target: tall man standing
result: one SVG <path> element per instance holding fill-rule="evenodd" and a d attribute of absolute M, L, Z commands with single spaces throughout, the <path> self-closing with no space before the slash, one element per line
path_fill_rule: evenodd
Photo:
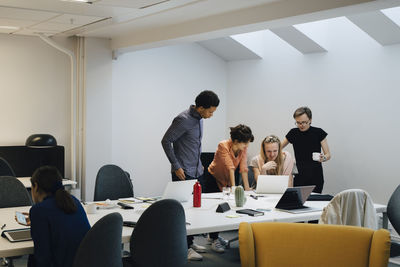
<path fill-rule="evenodd" d="M 201 143 L 203 132 L 203 119 L 211 118 L 219 104 L 219 98 L 214 92 L 206 90 L 200 93 L 195 100 L 195 105 L 191 105 L 188 109 L 184 111 L 174 118 L 172 123 L 166 132 L 161 142 L 164 150 L 171 165 L 172 180 L 176 181 L 193 179 L 197 179 L 203 187 L 203 167 L 200 159 L 201 151 Z M 206 248 L 193 243 L 193 236 L 188 236 L 188 260 L 201 260 L 202 256 L 196 252 L 204 252 Z"/>

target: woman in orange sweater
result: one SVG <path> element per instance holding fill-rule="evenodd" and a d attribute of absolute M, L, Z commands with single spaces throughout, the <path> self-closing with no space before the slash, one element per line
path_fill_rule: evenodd
<path fill-rule="evenodd" d="M 248 179 L 247 154 L 247 148 L 250 142 L 253 142 L 254 138 L 251 129 L 247 126 L 241 124 L 230 128 L 230 134 L 231 138 L 220 142 L 212 162 L 208 168 L 209 172 L 215 180 L 217 187 L 212 188 L 207 188 L 207 191 L 217 192 L 222 191 L 222 187 L 226 187 L 235 186 L 235 171 L 238 166 L 239 168 L 239 173 L 241 173 L 245 190 L 250 190 Z"/>
<path fill-rule="evenodd" d="M 221 192 L 223 187 L 228 187 L 235 186 L 235 170 L 238 169 L 242 177 L 244 188 L 246 190 L 250 190 L 248 179 L 247 154 L 247 148 L 250 142 L 253 142 L 254 138 L 251 129 L 247 126 L 241 124 L 230 128 L 230 134 L 231 138 L 220 142 L 212 162 L 208 168 L 209 175 L 206 178 L 206 192 Z M 212 239 L 212 249 L 217 252 L 222 253 L 224 249 L 218 238 L 218 233 L 210 233 L 210 239 Z"/>

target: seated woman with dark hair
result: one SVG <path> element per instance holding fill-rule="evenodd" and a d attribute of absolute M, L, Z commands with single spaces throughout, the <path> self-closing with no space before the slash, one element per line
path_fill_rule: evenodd
<path fill-rule="evenodd" d="M 212 162 L 208 168 L 209 175 L 206 179 L 206 192 L 221 192 L 223 187 L 228 187 L 235 186 L 235 170 L 238 168 L 243 180 L 244 190 L 250 190 L 248 179 L 247 156 L 247 148 L 250 142 L 253 142 L 254 138 L 251 129 L 247 126 L 241 124 L 230 128 L 230 134 L 231 138 L 220 142 Z M 212 249 L 217 252 L 222 253 L 224 250 L 218 239 L 218 233 L 210 233 L 210 239 L 212 239 Z"/>
<path fill-rule="evenodd" d="M 59 266 L 68 267 L 72 266 L 75 255 L 82 239 L 90 228 L 86 214 L 82 206 L 78 200 L 67 192 L 62 184 L 62 176 L 56 168 L 51 166 L 44 166 L 37 169 L 31 177 L 32 188 L 31 192 L 34 203 L 30 210 L 28 223 L 31 227 L 31 234 L 34 244 L 34 255 L 30 255 L 27 266 L 54 267 Z"/>
<path fill-rule="evenodd" d="M 282 150 L 281 142 L 277 136 L 273 135 L 269 135 L 262 141 L 261 146 L 260 154 L 252 158 L 250 165 L 253 169 L 255 181 L 257 182 L 259 174 L 266 175 L 289 175 L 289 182 L 288 186 L 291 187 L 293 186 L 293 178 L 292 174 L 294 163 L 294 159 L 289 152 Z"/>

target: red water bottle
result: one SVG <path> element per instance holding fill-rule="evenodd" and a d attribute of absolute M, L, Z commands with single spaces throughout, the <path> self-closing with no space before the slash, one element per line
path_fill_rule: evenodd
<path fill-rule="evenodd" d="M 193 207 L 201 207 L 201 186 L 199 182 L 198 181 L 194 184 L 193 191 Z"/>

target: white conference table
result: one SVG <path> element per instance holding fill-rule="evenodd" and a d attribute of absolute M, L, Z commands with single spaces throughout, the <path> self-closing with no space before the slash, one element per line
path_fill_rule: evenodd
<path fill-rule="evenodd" d="M 217 206 L 226 200 L 222 200 L 222 193 L 202 194 L 202 206 L 199 208 L 192 207 L 192 201 L 183 204 L 185 211 L 187 226 L 187 233 L 190 235 L 213 232 L 219 232 L 238 229 L 241 222 L 306 222 L 312 220 L 318 220 L 323 211 L 318 211 L 296 214 L 275 210 L 274 208 L 281 195 L 267 195 L 256 200 L 248 196 L 245 206 L 240 208 L 235 207 L 233 196 L 232 195 L 228 201 L 232 209 L 224 213 L 216 213 Z M 114 212 L 119 212 L 125 221 L 137 221 L 149 204 L 140 202 L 141 203 L 130 204 L 136 208 L 123 210 L 118 206 L 111 209 L 100 209 L 94 214 L 88 214 L 88 218 L 91 225 L 107 214 Z M 33 253 L 33 241 L 10 243 L 6 238 L 0 238 L 0 257 L 6 257 L 22 255 Z M 20 207 L 16 208 L 8 208 L 0 209 L 0 226 L 6 223 L 4 230 L 11 229 L 22 228 L 22 226 L 16 223 L 14 219 L 15 211 L 29 211 L 29 207 Z M 249 208 L 255 209 L 260 208 L 272 210 L 261 216 L 255 217 L 244 215 L 234 218 L 228 218 L 229 215 L 237 215 L 236 209 Z M 129 227 L 123 227 L 122 238 L 122 243 L 129 243 L 129 241 L 133 228 Z M 310 201 L 305 203 L 306 206 L 321 208 L 325 207 L 329 201 Z M 377 213 L 383 213 L 384 217 L 386 216 L 386 205 L 374 204 Z"/>
<path fill-rule="evenodd" d="M 26 189 L 27 188 L 31 188 L 31 183 L 30 178 L 32 177 L 17 177 L 18 180 L 22 182 Z M 62 182 L 64 186 L 70 186 L 75 185 L 78 183 L 75 181 L 73 181 L 69 179 L 63 179 Z"/>

